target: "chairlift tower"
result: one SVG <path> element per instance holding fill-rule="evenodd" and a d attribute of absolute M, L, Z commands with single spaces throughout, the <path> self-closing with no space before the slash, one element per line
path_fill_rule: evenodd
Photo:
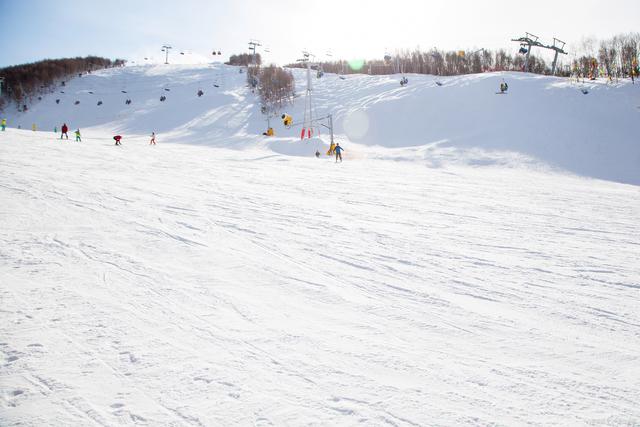
<path fill-rule="evenodd" d="M 305 96 L 305 104 L 303 126 L 302 133 L 302 137 L 304 137 L 305 128 L 310 131 L 314 122 L 313 117 L 312 92 L 311 65 L 311 58 L 314 55 L 306 51 L 303 51 L 303 58 L 297 60 L 305 65 L 307 73 L 307 86 Z"/>
<path fill-rule="evenodd" d="M 260 46 L 262 46 L 258 40 L 251 39 L 249 43 L 249 49 L 252 53 L 252 65 L 256 66 L 257 65 L 255 60 L 256 54 L 256 48 Z"/>
<path fill-rule="evenodd" d="M 552 74 L 555 74 L 557 63 L 557 59 L 559 53 L 567 55 L 567 52 L 564 51 L 564 47 L 566 43 L 554 37 L 554 41 L 553 45 L 544 45 L 539 41 L 539 37 L 527 32 L 526 32 L 524 37 L 516 38 L 511 41 L 518 42 L 522 45 L 527 45 L 528 47 L 526 54 L 525 60 L 524 71 L 527 72 L 529 71 L 529 58 L 531 53 L 532 47 L 538 47 L 555 51 L 555 55 L 554 60 L 552 66 Z"/>
<path fill-rule="evenodd" d="M 4 77 L 0 77 L 0 96 L 2 96 L 2 91 L 4 83 Z"/>
<path fill-rule="evenodd" d="M 168 58 L 169 50 L 173 48 L 172 47 L 168 45 L 163 45 L 162 47 L 162 51 L 165 52 L 165 64 L 169 64 L 168 62 Z"/>

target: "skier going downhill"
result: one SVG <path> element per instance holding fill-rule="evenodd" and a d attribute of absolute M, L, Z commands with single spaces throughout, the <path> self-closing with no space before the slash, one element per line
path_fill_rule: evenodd
<path fill-rule="evenodd" d="M 336 164 L 338 161 L 342 162 L 342 151 L 344 151 L 344 149 L 337 143 L 335 148 Z"/>

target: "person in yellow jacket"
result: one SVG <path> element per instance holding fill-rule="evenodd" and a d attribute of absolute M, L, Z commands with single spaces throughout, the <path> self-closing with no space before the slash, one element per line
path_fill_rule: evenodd
<path fill-rule="evenodd" d="M 292 125 L 293 121 L 292 116 L 291 116 L 287 114 L 283 114 L 281 117 L 283 121 L 283 123 L 286 127 L 290 127 Z"/>
<path fill-rule="evenodd" d="M 334 154 L 336 145 L 335 144 L 334 142 L 331 142 L 329 149 L 327 152 L 327 155 L 330 156 Z"/>
<path fill-rule="evenodd" d="M 3 118 L 0 125 L 2 131 L 5 131 L 6 126 L 7 122 L 6 118 Z"/>
<path fill-rule="evenodd" d="M 34 131 L 34 133 L 37 129 L 35 122 L 33 125 L 32 123 L 32 131 Z"/>
<path fill-rule="evenodd" d="M 270 127 L 266 130 L 268 131 L 263 132 L 262 136 L 274 136 L 274 131 L 272 127 Z"/>

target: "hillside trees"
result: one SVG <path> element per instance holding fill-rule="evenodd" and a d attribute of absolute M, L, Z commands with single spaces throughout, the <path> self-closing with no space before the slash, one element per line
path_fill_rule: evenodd
<path fill-rule="evenodd" d="M 68 78 L 100 69 L 124 65 L 126 61 L 120 59 L 112 60 L 94 56 L 82 57 L 49 60 L 50 59 L 27 64 L 13 66 L 0 69 L 0 75 L 5 78 L 0 106 L 9 102 L 13 102 L 18 105 L 28 102 L 34 96 L 52 91 L 55 84 Z"/>

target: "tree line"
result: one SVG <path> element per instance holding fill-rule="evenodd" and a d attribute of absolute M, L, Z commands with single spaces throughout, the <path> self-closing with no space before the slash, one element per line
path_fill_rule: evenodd
<path fill-rule="evenodd" d="M 95 56 L 67 58 L 53 60 L 49 59 L 27 64 L 12 66 L 0 69 L 0 77 L 4 77 L 4 82 L 0 99 L 0 108 L 12 100 L 21 110 L 27 105 L 25 104 L 35 96 L 52 91 L 57 83 L 64 84 L 65 80 L 73 76 L 91 72 L 100 69 L 122 66 L 127 62 L 121 59 L 112 60 Z"/>
<path fill-rule="evenodd" d="M 640 71 L 638 67 L 638 58 L 640 51 L 640 33 L 628 33 L 624 34 L 620 34 L 605 40 L 599 40 L 592 38 L 585 38 L 579 43 L 575 58 L 572 64 L 572 74 L 578 77 L 586 77 L 595 78 L 599 77 L 618 78 L 628 77 L 637 78 Z"/>
<path fill-rule="evenodd" d="M 254 57 L 253 54 L 243 53 L 241 54 L 235 54 L 230 56 L 229 60 L 225 63 L 226 65 L 243 66 L 247 66 L 251 65 Z M 261 65 L 262 61 L 261 62 L 261 57 L 259 53 L 255 53 L 255 59 L 256 65 Z"/>
<path fill-rule="evenodd" d="M 342 60 L 334 61 L 322 61 L 313 68 L 327 72 L 342 74 L 365 73 L 375 75 L 384 75 L 402 73 L 428 74 L 442 76 L 447 76 L 496 71 L 524 71 L 525 55 L 518 52 L 513 54 L 503 49 L 496 50 L 482 49 L 467 51 L 442 50 L 434 48 L 428 51 L 423 51 L 419 49 L 398 51 L 379 59 L 361 61 L 356 63 Z M 574 59 L 569 59 L 564 55 L 559 56 L 555 74 L 562 76 L 581 75 L 589 75 L 629 77 L 638 75 L 638 54 L 640 47 L 640 34 L 636 33 L 618 35 L 606 40 L 585 39 L 570 56 Z M 529 71 L 538 74 L 551 74 L 551 61 L 547 62 L 539 55 L 544 49 L 534 47 L 529 57 Z M 286 67 L 302 68 L 305 64 L 293 63 Z"/>

